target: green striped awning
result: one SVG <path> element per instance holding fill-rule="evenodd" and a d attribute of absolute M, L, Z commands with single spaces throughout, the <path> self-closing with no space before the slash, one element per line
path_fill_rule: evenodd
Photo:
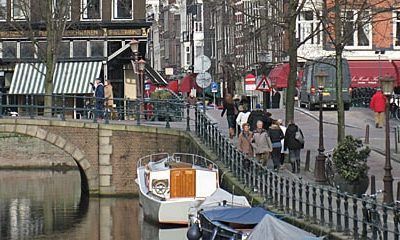
<path fill-rule="evenodd" d="M 95 78 L 99 77 L 102 65 L 102 62 L 60 62 L 56 64 L 53 80 L 53 94 L 82 94 L 91 93 L 92 89 L 89 83 L 94 81 Z M 14 72 L 11 83 L 9 94 L 45 94 L 44 86 L 46 67 L 44 63 L 17 63 Z"/>

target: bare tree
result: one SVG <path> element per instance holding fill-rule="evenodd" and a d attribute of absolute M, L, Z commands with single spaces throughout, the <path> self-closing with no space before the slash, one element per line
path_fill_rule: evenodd
<path fill-rule="evenodd" d="M 380 21 L 385 21 L 389 22 L 390 18 L 383 17 L 383 13 L 391 12 L 395 9 L 392 5 L 392 2 L 388 0 L 379 0 L 375 1 L 367 0 L 325 0 L 323 14 L 319 16 L 322 28 L 326 37 L 326 45 L 334 48 L 336 76 L 336 81 L 337 115 L 338 126 L 337 133 L 337 141 L 340 142 L 345 138 L 345 108 L 343 100 L 343 54 L 346 50 L 346 46 L 355 44 L 354 36 L 357 31 L 357 44 L 360 46 L 368 46 L 372 40 L 367 35 L 374 28 L 376 23 Z M 317 2 L 312 1 L 315 11 L 320 11 Z"/>

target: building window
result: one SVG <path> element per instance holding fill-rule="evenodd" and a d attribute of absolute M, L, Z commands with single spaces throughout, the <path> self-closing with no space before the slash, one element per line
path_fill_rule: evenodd
<path fill-rule="evenodd" d="M 396 11 L 395 13 L 394 20 L 394 25 L 395 41 L 394 45 L 396 46 L 400 46 L 400 11 Z"/>
<path fill-rule="evenodd" d="M 298 38 L 300 42 L 302 42 L 313 34 L 316 35 L 312 37 L 305 43 L 310 44 L 321 44 L 321 35 L 322 33 L 318 31 L 319 24 L 318 23 L 319 21 L 317 17 L 318 12 L 316 13 L 313 11 L 303 11 L 298 15 L 297 24 L 297 38 Z"/>
<path fill-rule="evenodd" d="M 71 1 L 69 0 L 53 0 L 53 9 L 54 17 L 58 19 L 65 19 L 70 20 L 71 18 Z"/>
<path fill-rule="evenodd" d="M 70 42 L 68 41 L 64 41 L 60 43 L 59 48 L 59 56 L 61 59 L 70 58 Z"/>
<path fill-rule="evenodd" d="M 99 0 L 82 0 L 82 19 L 88 20 L 95 19 L 101 19 L 101 1 Z"/>
<path fill-rule="evenodd" d="M 16 58 L 17 56 L 17 42 L 11 41 L 4 41 L 2 44 L 2 50 L 3 58 L 5 59 L 9 59 Z"/>
<path fill-rule="evenodd" d="M 28 0 L 12 0 L 12 7 L 11 11 L 12 15 L 12 19 L 19 20 L 21 20 L 28 19 L 30 15 L 30 1 Z"/>
<path fill-rule="evenodd" d="M 104 55 L 104 42 L 102 41 L 90 41 L 90 45 L 91 57 L 103 57 Z"/>
<path fill-rule="evenodd" d="M 38 41 L 37 48 L 37 52 L 36 54 L 39 59 L 44 59 L 46 55 L 47 47 L 47 42 L 41 41 L 39 43 Z"/>
<path fill-rule="evenodd" d="M 34 57 L 35 49 L 33 44 L 31 43 L 33 42 L 21 42 L 20 45 L 20 58 L 23 59 L 33 59 Z"/>
<path fill-rule="evenodd" d="M 113 18 L 116 19 L 132 19 L 133 14 L 132 13 L 132 0 L 113 0 Z"/>
<path fill-rule="evenodd" d="M 85 41 L 73 41 L 73 57 L 76 58 L 86 58 L 87 56 L 87 42 Z"/>
<path fill-rule="evenodd" d="M 363 47 L 367 47 L 371 45 L 371 24 L 369 21 L 369 13 L 365 11 L 361 12 L 353 11 L 346 11 L 344 14 L 343 32 L 343 36 L 346 42 L 346 46 Z"/>
<path fill-rule="evenodd" d="M 6 20 L 7 18 L 7 0 L 0 0 L 0 20 Z"/>

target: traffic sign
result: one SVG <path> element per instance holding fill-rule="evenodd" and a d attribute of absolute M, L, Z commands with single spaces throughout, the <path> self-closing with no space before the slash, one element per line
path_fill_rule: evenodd
<path fill-rule="evenodd" d="M 207 72 L 202 72 L 204 73 L 199 73 L 196 78 L 196 83 L 199 87 L 204 88 L 202 89 L 209 87 L 212 81 L 212 78 L 210 74 Z"/>
<path fill-rule="evenodd" d="M 212 82 L 211 85 L 211 92 L 213 93 L 217 93 L 218 91 L 218 83 L 214 82 Z"/>
<path fill-rule="evenodd" d="M 211 66 L 211 61 L 207 56 L 203 55 L 196 57 L 195 60 L 194 69 L 194 73 L 199 73 L 206 72 Z"/>
<path fill-rule="evenodd" d="M 254 91 L 256 88 L 256 77 L 252 74 L 248 74 L 247 76 L 246 74 L 245 81 L 245 90 L 248 91 Z"/>
<path fill-rule="evenodd" d="M 271 84 L 269 79 L 263 75 L 262 79 L 258 84 L 256 88 L 256 90 L 262 91 L 266 91 L 267 92 L 271 90 Z"/>

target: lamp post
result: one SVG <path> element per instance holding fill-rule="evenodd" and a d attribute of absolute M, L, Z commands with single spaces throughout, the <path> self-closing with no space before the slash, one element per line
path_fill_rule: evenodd
<path fill-rule="evenodd" d="M 317 80 L 318 84 L 319 109 L 319 143 L 318 154 L 316 158 L 315 171 L 314 173 L 316 182 L 326 182 L 325 167 L 325 160 L 326 158 L 324 154 L 325 148 L 324 150 L 323 128 L 323 94 L 325 79 L 328 75 L 324 72 L 322 71 L 314 75 Z"/>
<path fill-rule="evenodd" d="M 390 129 L 389 122 L 390 98 L 392 94 L 393 90 L 394 79 L 391 77 L 380 78 L 380 82 L 383 94 L 386 96 L 385 123 L 385 164 L 384 169 L 385 173 L 383 178 L 384 186 L 384 197 L 383 201 L 387 204 L 393 204 L 393 177 L 391 172 L 392 168 L 391 166 L 390 151 Z"/>
<path fill-rule="evenodd" d="M 385 50 L 377 50 L 376 49 L 375 54 L 379 55 L 378 56 L 379 72 L 379 79 L 381 79 L 381 69 L 382 71 L 381 62 L 381 55 L 385 54 Z"/>
<path fill-rule="evenodd" d="M 144 100 L 144 73 L 146 62 L 146 61 L 142 59 L 137 62 L 137 63 L 140 79 L 139 77 L 139 82 L 138 86 L 139 90 L 139 95 L 142 101 Z"/>

